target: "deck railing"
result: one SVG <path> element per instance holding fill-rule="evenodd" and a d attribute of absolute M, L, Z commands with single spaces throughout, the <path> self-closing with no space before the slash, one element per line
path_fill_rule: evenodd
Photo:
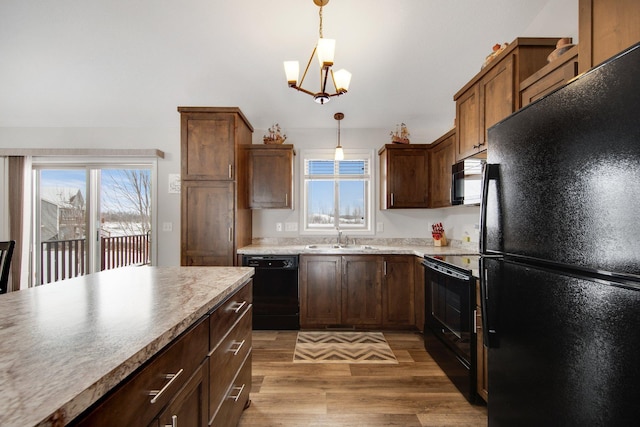
<path fill-rule="evenodd" d="M 84 275 L 87 271 L 86 250 L 86 239 L 70 239 L 70 240 L 41 241 L 40 278 L 41 285 L 55 281 Z M 136 235 L 100 238 L 101 264 L 100 269 L 105 270 L 132 265 L 148 264 L 150 260 L 149 245 L 149 234 Z"/>

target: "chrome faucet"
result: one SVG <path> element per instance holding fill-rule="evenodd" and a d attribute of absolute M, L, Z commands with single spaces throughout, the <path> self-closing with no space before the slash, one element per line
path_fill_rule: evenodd
<path fill-rule="evenodd" d="M 338 227 L 337 229 L 338 232 L 337 237 L 337 245 L 339 246 L 341 243 L 342 232 Z"/>

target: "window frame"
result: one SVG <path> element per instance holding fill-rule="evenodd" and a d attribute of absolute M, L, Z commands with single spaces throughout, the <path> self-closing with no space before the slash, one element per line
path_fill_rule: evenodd
<path fill-rule="evenodd" d="M 366 160 L 368 163 L 368 169 L 369 173 L 362 178 L 366 181 L 364 209 L 365 225 L 356 227 L 347 225 L 340 225 L 340 231 L 346 232 L 350 235 L 355 236 L 374 235 L 375 232 L 373 224 L 375 223 L 374 217 L 375 187 L 375 162 L 374 151 L 371 149 L 344 149 L 344 160 Z M 308 177 L 306 174 L 305 164 L 307 160 L 334 160 L 334 149 L 309 149 L 301 151 L 299 168 L 300 172 L 301 205 L 300 214 L 300 223 L 301 225 L 299 233 L 302 235 L 322 235 L 335 234 L 337 230 L 336 226 L 319 229 L 314 227 L 309 227 L 307 222 L 308 216 L 308 194 L 307 183 Z M 339 209 L 336 200 L 336 208 Z"/>

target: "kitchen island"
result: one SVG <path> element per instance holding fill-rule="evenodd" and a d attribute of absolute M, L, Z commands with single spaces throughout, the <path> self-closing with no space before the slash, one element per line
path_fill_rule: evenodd
<path fill-rule="evenodd" d="M 245 267 L 143 267 L 121 268 L 49 284 L 0 296 L 0 399 L 3 403 L 0 413 L 0 426 L 63 425 L 71 421 L 119 384 L 206 315 L 249 282 L 255 270 Z"/>

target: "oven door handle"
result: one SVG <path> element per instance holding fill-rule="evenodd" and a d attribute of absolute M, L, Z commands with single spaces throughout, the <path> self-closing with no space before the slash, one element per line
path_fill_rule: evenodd
<path fill-rule="evenodd" d="M 423 266 L 444 275 L 457 279 L 466 281 L 470 280 L 470 276 L 453 270 L 443 266 L 423 260 L 421 262 Z"/>

